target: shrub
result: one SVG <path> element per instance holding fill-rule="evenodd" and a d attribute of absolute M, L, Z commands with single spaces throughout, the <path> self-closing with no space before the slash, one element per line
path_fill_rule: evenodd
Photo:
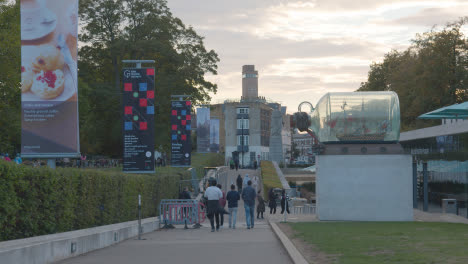
<path fill-rule="evenodd" d="M 39 168 L 34 168 L 18 165 L 11 162 L 0 161 L 0 241 L 49 234 L 123 222 L 137 219 L 138 194 L 142 194 L 142 218 L 158 216 L 158 206 L 161 199 L 177 198 L 180 177 L 169 174 L 146 174 L 142 175 L 128 174 L 113 171 L 85 170 L 66 168 L 58 168 L 54 170 L 45 167 Z M 181 174 L 185 180 L 190 177 L 187 171 Z"/>

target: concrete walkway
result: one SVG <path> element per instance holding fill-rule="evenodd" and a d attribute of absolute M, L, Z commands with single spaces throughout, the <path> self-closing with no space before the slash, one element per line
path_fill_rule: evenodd
<path fill-rule="evenodd" d="M 255 228 L 246 230 L 245 213 L 242 200 L 239 205 L 238 220 L 235 230 L 228 228 L 228 215 L 225 215 L 224 228 L 217 232 L 211 233 L 208 219 L 203 223 L 203 227 L 199 229 L 184 230 L 182 226 L 177 226 L 177 229 L 157 231 L 143 236 L 144 240 L 128 240 L 114 246 L 61 262 L 65 264 L 73 264 L 110 263 L 114 264 L 143 263 L 160 263 L 171 264 L 188 263 L 192 264 L 221 263 L 225 264 L 252 263 L 286 264 L 292 263 L 287 253 L 265 220 L 255 220 Z M 229 170 L 227 183 L 235 182 L 238 173 L 244 177 L 247 172 L 249 177 L 259 175 L 260 171 L 248 170 Z"/>

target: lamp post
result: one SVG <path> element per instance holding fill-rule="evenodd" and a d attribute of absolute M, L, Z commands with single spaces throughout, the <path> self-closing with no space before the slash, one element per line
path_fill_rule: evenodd
<path fill-rule="evenodd" d="M 241 117 L 241 143 L 242 159 L 242 168 L 244 168 L 244 124 L 243 119 L 244 121 L 242 114 Z"/>

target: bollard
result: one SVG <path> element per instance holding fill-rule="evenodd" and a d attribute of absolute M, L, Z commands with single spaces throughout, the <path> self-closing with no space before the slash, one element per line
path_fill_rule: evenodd
<path fill-rule="evenodd" d="M 138 198 L 138 240 L 141 240 L 141 196 L 139 193 Z"/>

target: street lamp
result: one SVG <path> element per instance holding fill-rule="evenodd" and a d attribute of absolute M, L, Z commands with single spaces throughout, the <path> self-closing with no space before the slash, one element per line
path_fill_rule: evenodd
<path fill-rule="evenodd" d="M 244 124 L 243 119 L 244 121 L 242 114 L 241 117 L 241 143 L 242 159 L 242 168 L 244 168 Z"/>

